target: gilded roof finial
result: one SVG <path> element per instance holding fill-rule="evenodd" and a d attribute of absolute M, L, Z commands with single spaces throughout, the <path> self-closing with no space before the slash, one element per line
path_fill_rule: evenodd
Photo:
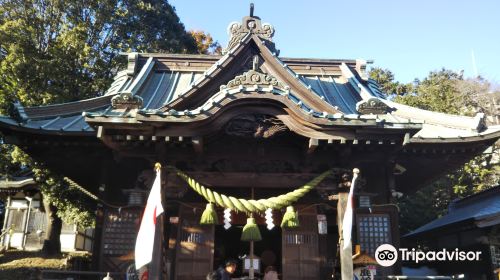
<path fill-rule="evenodd" d="M 250 17 L 253 17 L 254 13 L 254 3 L 250 3 Z"/>

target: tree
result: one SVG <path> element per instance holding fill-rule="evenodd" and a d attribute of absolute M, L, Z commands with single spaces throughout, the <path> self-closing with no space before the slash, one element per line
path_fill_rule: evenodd
<path fill-rule="evenodd" d="M 162 0 L 142 1 L 133 0 L 127 1 L 108 0 L 104 1 L 92 0 L 88 1 L 64 0 L 0 0 L 0 108 L 4 110 L 17 100 L 27 106 L 57 103 L 77 100 L 102 94 L 110 83 L 114 74 L 124 61 L 116 58 L 120 52 L 132 51 L 145 52 L 196 52 L 196 45 L 193 38 L 185 31 L 174 10 L 167 2 Z"/>
<path fill-rule="evenodd" d="M 124 65 L 125 61 L 118 53 L 131 51 L 146 52 L 170 52 L 193 53 L 198 52 L 194 38 L 186 32 L 173 7 L 165 0 L 151 0 L 147 1 L 131 0 L 0 0 L 0 114 L 13 114 L 13 102 L 19 101 L 25 106 L 34 106 L 73 101 L 101 95 L 108 88 L 116 71 Z M 53 174 L 41 163 L 33 161 L 19 149 L 8 145 L 1 145 L 4 152 L 0 157 L 0 164 L 2 175 L 6 175 L 23 165 L 33 169 L 35 178 L 40 185 L 50 224 L 45 241 L 43 250 L 48 253 L 55 253 L 60 251 L 59 236 L 61 225 L 59 218 L 72 219 L 82 225 L 88 224 L 93 217 L 84 196 L 69 187 L 58 174 Z"/>
<path fill-rule="evenodd" d="M 194 39 L 196 43 L 198 51 L 198 53 L 203 54 L 221 54 L 222 52 L 222 48 L 220 44 L 216 41 L 213 40 L 212 36 L 208 33 L 203 32 L 203 31 L 192 30 L 188 32 L 190 33 L 190 34 Z"/>
<path fill-rule="evenodd" d="M 486 189 L 499 183 L 500 171 L 497 159 L 498 147 L 493 147 L 493 153 L 479 155 L 458 169 L 444 176 L 433 183 L 419 190 L 415 194 L 403 198 L 399 203 L 401 219 L 401 230 L 403 234 L 412 230 L 446 213 L 449 203 L 456 199 L 462 198 Z M 421 81 L 416 80 L 413 91 L 399 94 L 393 98 L 397 102 L 427 110 L 446 113 L 473 116 L 479 112 L 489 112 L 488 102 L 494 94 L 490 92 L 489 83 L 483 79 L 464 79 L 462 71 L 458 73 L 450 70 L 442 69 L 438 71 L 430 72 L 428 76 Z M 385 79 L 392 83 L 392 77 Z"/>
<path fill-rule="evenodd" d="M 403 84 L 399 82 L 395 81 L 394 74 L 390 70 L 374 67 L 369 72 L 369 77 L 375 81 L 380 87 L 381 91 L 385 93 L 388 97 L 404 94 L 412 91 L 412 84 Z"/>
<path fill-rule="evenodd" d="M 463 75 L 450 70 L 443 69 L 439 71 L 432 71 L 423 81 L 415 80 L 415 91 L 412 93 L 408 93 L 401 95 L 395 97 L 395 101 L 422 109 L 452 114 L 462 115 L 467 111 L 465 107 L 470 105 L 468 101 L 464 99 L 466 97 L 457 90 L 457 82 L 463 80 Z"/>

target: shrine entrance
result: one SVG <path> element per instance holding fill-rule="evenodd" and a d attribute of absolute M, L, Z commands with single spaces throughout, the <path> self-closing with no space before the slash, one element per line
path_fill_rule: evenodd
<path fill-rule="evenodd" d="M 241 241 L 241 234 L 244 223 L 239 224 L 234 224 L 227 230 L 221 225 L 215 226 L 214 270 L 228 259 L 233 259 L 238 261 L 238 268 L 233 277 L 240 277 L 249 274 L 244 268 L 245 259 L 249 259 L 250 246 L 250 242 L 245 241 Z M 260 224 L 259 229 L 263 240 L 254 242 L 254 255 L 259 261 L 259 266 L 255 271 L 255 276 L 263 275 L 264 271 L 267 266 L 274 266 L 280 275 L 282 272 L 281 268 L 282 254 L 282 231 L 279 226 L 275 226 L 272 230 L 268 230 L 265 224 Z"/>

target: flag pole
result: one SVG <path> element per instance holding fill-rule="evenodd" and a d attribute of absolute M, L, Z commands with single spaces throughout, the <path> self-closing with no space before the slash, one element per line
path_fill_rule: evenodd
<path fill-rule="evenodd" d="M 353 280 L 352 245 L 351 238 L 353 215 L 353 196 L 356 180 L 360 171 L 354 167 L 352 180 L 350 186 L 349 193 L 339 193 L 337 208 L 337 217 L 339 233 L 339 245 L 341 268 L 341 280 Z"/>
<path fill-rule="evenodd" d="M 154 241 L 152 257 L 152 260 L 149 266 L 150 267 L 149 271 L 148 280 L 158 280 L 162 279 L 161 275 L 162 271 L 162 249 L 161 251 L 162 241 L 163 237 L 161 233 L 162 233 L 163 222 L 164 220 L 162 215 L 156 217 L 156 223 Z M 154 169 L 158 176 L 160 176 L 159 173 L 161 173 L 161 164 L 157 162 L 155 165 Z M 161 187 L 160 189 L 160 202 L 163 206 L 162 200 Z"/>
<path fill-rule="evenodd" d="M 148 264 L 151 270 L 147 271 L 148 274 L 148 279 L 155 280 L 160 279 L 161 262 L 161 256 L 158 256 L 158 248 L 161 243 L 160 228 L 162 225 L 161 220 L 163 219 L 158 219 L 164 211 L 162 203 L 161 186 L 161 164 L 156 162 L 155 166 L 156 176 L 150 191 L 141 221 L 140 227 L 137 236 L 135 248 L 135 265 L 137 270 L 142 271 L 146 270 Z M 160 224 L 156 222 L 160 220 Z M 153 253 L 156 251 L 156 255 Z"/>

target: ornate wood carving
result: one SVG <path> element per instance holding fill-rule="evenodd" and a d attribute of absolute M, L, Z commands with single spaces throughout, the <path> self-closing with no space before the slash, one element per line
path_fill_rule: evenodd
<path fill-rule="evenodd" d="M 258 36 L 258 37 L 267 41 L 272 42 L 272 38 L 274 34 L 274 27 L 267 23 L 262 24 L 260 18 L 252 15 L 251 16 L 247 16 L 242 19 L 242 23 L 237 22 L 233 22 L 229 24 L 228 29 L 228 33 L 230 37 L 227 47 L 223 50 L 223 54 L 227 53 L 230 50 L 234 47 L 248 34 L 254 34 Z"/>
<path fill-rule="evenodd" d="M 376 98 L 371 98 L 365 101 L 358 102 L 356 106 L 357 110 L 360 114 L 384 114 L 392 111 L 393 109 L 386 104 L 380 100 Z"/>
<path fill-rule="evenodd" d="M 222 90 L 226 89 L 233 88 L 240 86 L 268 85 L 270 85 L 281 88 L 284 90 L 288 89 L 288 86 L 279 81 L 271 75 L 259 72 L 259 65 L 260 63 L 259 56 L 255 55 L 253 59 L 252 65 L 252 69 L 242 74 L 237 76 L 232 80 L 227 83 L 227 85 L 221 85 L 220 89 Z"/>
<path fill-rule="evenodd" d="M 234 118 L 229 121 L 225 128 L 225 133 L 229 135 L 241 137 L 254 138 L 269 138 L 279 134 L 288 130 L 287 126 L 277 118 L 265 115 L 255 115 L 248 114 L 244 115 L 240 115 Z"/>
<path fill-rule="evenodd" d="M 111 100 L 112 107 L 116 109 L 138 109 L 142 107 L 143 101 L 141 97 L 125 91 L 126 92 L 122 92 L 118 95 L 113 97 Z"/>

